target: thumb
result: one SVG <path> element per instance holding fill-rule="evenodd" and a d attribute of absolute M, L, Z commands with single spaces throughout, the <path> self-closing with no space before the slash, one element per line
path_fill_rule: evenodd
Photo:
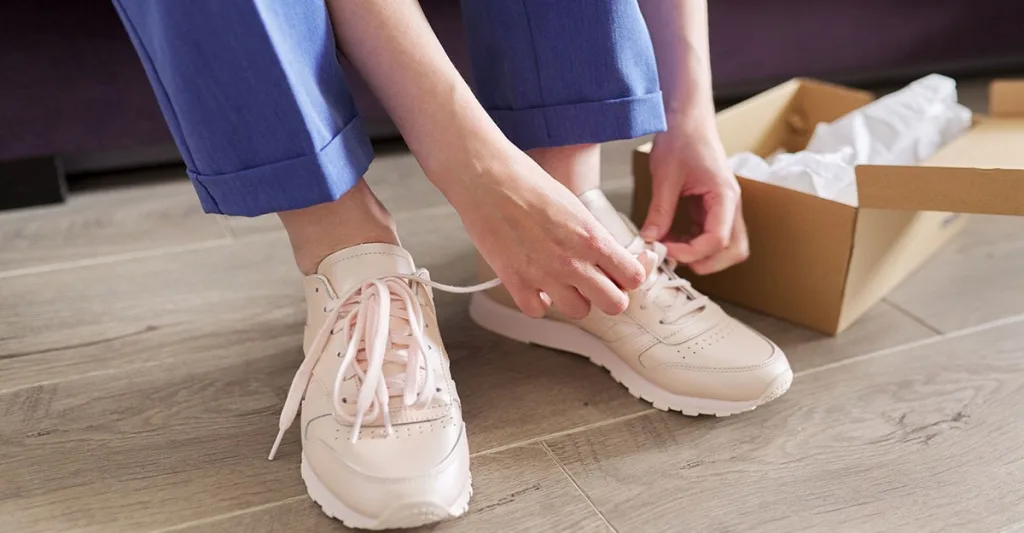
<path fill-rule="evenodd" d="M 652 193 L 652 197 L 647 216 L 640 234 L 646 241 L 657 241 L 665 237 L 669 231 L 673 221 L 680 197 L 681 184 L 673 180 L 665 180 L 659 183 L 655 182 Z"/>

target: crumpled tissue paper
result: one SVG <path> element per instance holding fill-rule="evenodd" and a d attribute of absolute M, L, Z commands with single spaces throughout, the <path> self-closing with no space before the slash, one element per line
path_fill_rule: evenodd
<path fill-rule="evenodd" d="M 858 205 L 854 167 L 859 164 L 902 165 L 915 165 L 937 152 L 942 146 L 963 133 L 970 127 L 972 119 L 971 111 L 957 103 L 956 81 L 945 76 L 932 74 L 854 111 L 831 123 L 818 124 L 805 150 L 794 154 L 778 153 L 765 160 L 752 153 L 739 153 L 729 159 L 734 173 L 747 178 L 783 186 L 850 205 Z"/>

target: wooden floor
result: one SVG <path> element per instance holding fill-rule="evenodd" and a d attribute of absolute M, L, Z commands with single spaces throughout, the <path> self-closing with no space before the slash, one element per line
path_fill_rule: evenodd
<path fill-rule="evenodd" d="M 797 371 L 795 385 L 783 399 L 752 413 L 724 419 L 686 417 L 659 412 L 632 398 L 603 372 L 576 357 L 506 341 L 470 324 L 464 297 L 440 295 L 439 310 L 470 432 L 476 493 L 468 516 L 430 530 L 447 532 L 922 531 L 987 532 L 1024 531 L 1024 219 L 975 217 L 966 231 L 841 337 L 831 339 L 739 309 L 736 314 L 781 343 Z M 282 401 L 300 357 L 303 304 L 286 239 L 275 219 L 239 220 L 204 216 L 180 168 L 92 180 L 65 205 L 0 214 L 0 532 L 337 532 L 345 529 L 323 516 L 305 495 L 298 469 L 300 451 L 294 427 L 275 462 L 266 461 Z M 473 281 L 473 251 L 456 215 L 424 180 L 409 154 L 391 150 L 375 166 L 369 181 L 398 216 L 405 244 L 438 281 L 467 284 Z M 628 142 L 606 149 L 606 185 L 616 204 L 628 204 Z"/>

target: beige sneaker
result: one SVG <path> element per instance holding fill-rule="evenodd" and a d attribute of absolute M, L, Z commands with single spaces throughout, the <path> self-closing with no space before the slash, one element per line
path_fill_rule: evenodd
<path fill-rule="evenodd" d="M 645 244 L 627 218 L 616 211 L 599 189 L 583 194 L 580 199 L 619 242 L 637 255 L 647 248 L 657 253 L 659 266 L 639 289 L 631 292 L 627 310 L 619 316 L 609 316 L 596 309 L 584 320 L 572 320 L 553 311 L 547 318 L 532 319 L 518 311 L 508 294 L 499 288 L 473 296 L 469 316 L 483 328 L 513 339 L 582 355 L 604 368 L 633 395 L 651 402 L 658 409 L 679 411 L 687 415 L 710 414 L 725 416 L 751 410 L 780 396 L 789 389 L 793 375 L 785 355 L 774 343 L 726 314 L 720 307 L 690 287 L 690 283 L 674 274 L 674 262 L 665 260 L 665 247 L 657 243 Z M 493 273 L 482 265 L 482 277 L 493 277 Z"/>
<path fill-rule="evenodd" d="M 269 458 L 275 455 L 282 438 L 301 406 L 302 476 L 311 498 L 329 515 L 354 528 L 373 529 L 415 527 L 464 514 L 472 492 L 467 441 L 460 403 L 438 328 L 431 287 L 458 292 L 472 291 L 432 283 L 426 270 L 416 270 L 409 254 L 400 247 L 384 244 L 367 244 L 343 250 L 324 259 L 317 272 L 304 280 L 308 311 L 304 342 L 305 359 L 294 378 L 280 419 L 280 431 Z"/>

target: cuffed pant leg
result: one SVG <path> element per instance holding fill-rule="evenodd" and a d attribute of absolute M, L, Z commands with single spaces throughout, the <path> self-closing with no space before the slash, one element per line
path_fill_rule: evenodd
<path fill-rule="evenodd" d="M 601 142 L 636 137 L 666 129 L 665 118 L 652 43 L 636 0 L 463 0 L 462 6 L 473 66 L 475 92 L 505 134 L 521 149 Z"/>
<path fill-rule="evenodd" d="M 348 89 L 337 56 L 330 19 L 323 0 L 113 0 L 137 50 L 203 206 L 206 212 L 248 216 L 306 207 L 335 200 L 359 180 L 373 158 L 372 149 Z"/>

